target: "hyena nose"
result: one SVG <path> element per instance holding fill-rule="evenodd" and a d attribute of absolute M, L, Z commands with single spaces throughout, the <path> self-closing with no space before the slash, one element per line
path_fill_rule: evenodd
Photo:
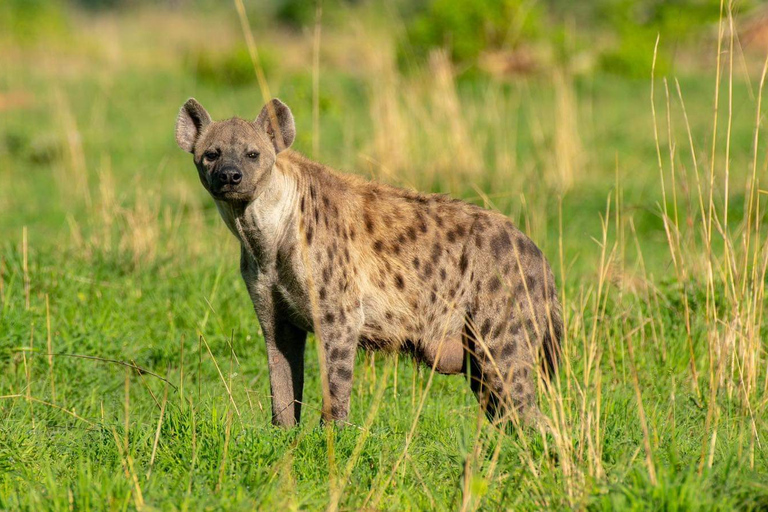
<path fill-rule="evenodd" d="M 242 178 L 242 174 L 239 170 L 232 168 L 224 168 L 220 173 L 220 179 L 223 184 L 230 184 L 235 185 L 241 182 Z"/>

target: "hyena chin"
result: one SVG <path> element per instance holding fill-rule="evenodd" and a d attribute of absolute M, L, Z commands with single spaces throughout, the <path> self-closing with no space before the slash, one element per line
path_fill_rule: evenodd
<path fill-rule="evenodd" d="M 553 274 L 547 261 L 536 245 L 501 214 L 440 195 L 427 195 L 372 182 L 335 171 L 289 150 L 296 133 L 291 109 L 277 99 L 266 104 L 254 122 L 236 118 L 215 122 L 198 102 L 191 98 L 181 108 L 176 125 L 177 145 L 192 154 L 201 182 L 211 195 L 225 223 L 241 244 L 240 269 L 265 336 L 272 397 L 273 424 L 289 426 L 299 423 L 303 389 L 304 355 L 307 331 L 314 332 L 322 348 L 327 377 L 322 418 L 344 422 L 348 414 L 357 347 L 405 351 L 439 373 L 467 375 L 471 388 L 491 421 L 536 421 L 541 416 L 534 397 L 540 368 L 548 375 L 556 369 L 562 323 Z"/>

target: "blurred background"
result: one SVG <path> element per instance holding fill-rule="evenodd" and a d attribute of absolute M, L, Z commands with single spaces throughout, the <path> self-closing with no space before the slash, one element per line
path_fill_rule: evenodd
<path fill-rule="evenodd" d="M 733 163 L 750 158 L 755 90 L 768 44 L 768 10 L 755 1 L 681 0 L 601 0 L 582 2 L 555 0 L 423 0 L 409 1 L 345 0 L 284 0 L 244 1 L 246 25 L 256 45 L 255 63 L 249 50 L 235 3 L 198 0 L 5 0 L 0 7 L 0 155 L 0 226 L 5 238 L 17 239 L 26 225 L 32 240 L 66 235 L 88 251 L 130 250 L 132 264 L 155 259 L 160 235 L 146 219 L 188 217 L 184 225 L 207 219 L 213 208 L 198 184 L 190 160 L 172 143 L 175 112 L 187 97 L 195 96 L 218 118 L 256 116 L 267 93 L 281 98 L 293 108 L 298 126 L 297 149 L 332 166 L 409 187 L 450 193 L 506 212 L 544 245 L 555 238 L 560 197 L 574 243 L 564 245 L 571 256 L 599 229 L 598 215 L 619 171 L 626 182 L 626 200 L 637 208 L 637 229 L 662 228 L 654 205 L 661 197 L 650 93 L 654 61 L 657 108 L 679 113 L 684 105 L 703 168 L 709 163 L 719 33 L 724 53 L 733 40 Z M 688 137 L 681 120 L 669 131 L 661 126 L 660 135 Z M 263 70 L 268 89 L 258 86 L 256 68 Z M 131 240 L 143 229 L 147 241 Z"/>
<path fill-rule="evenodd" d="M 649 89 L 654 62 L 659 107 L 681 108 L 678 98 L 686 97 L 691 133 L 702 152 L 700 163 L 706 165 L 711 130 L 719 33 L 726 52 L 730 33 L 736 35 L 731 73 L 735 73 L 734 144 L 733 158 L 749 157 L 753 126 L 751 106 L 768 40 L 768 10 L 753 0 L 722 4 L 717 0 L 600 0 L 585 2 L 554 0 L 419 0 L 415 1 L 311 0 L 244 1 L 245 26 L 234 3 L 197 0 L 5 0 L 0 7 L 0 177 L 0 228 L 5 236 L 17 240 L 26 225 L 33 241 L 67 234 L 89 252 L 129 251 L 132 264 L 155 259 L 160 236 L 147 219 L 178 215 L 206 220 L 213 207 L 197 183 L 189 158 L 174 147 L 172 134 L 175 112 L 187 97 L 195 96 L 217 117 L 255 117 L 268 93 L 282 98 L 293 108 L 299 129 L 295 148 L 332 166 L 408 187 L 449 193 L 505 211 L 544 245 L 555 236 L 558 202 L 566 193 L 579 199 L 563 203 L 574 244 L 564 244 L 570 256 L 599 229 L 598 216 L 619 170 L 625 176 L 627 200 L 639 208 L 636 221 L 640 230 L 662 227 L 653 206 L 661 196 Z M 252 33 L 256 54 L 247 48 L 243 25 Z M 263 70 L 267 88 L 258 85 L 256 69 Z"/>

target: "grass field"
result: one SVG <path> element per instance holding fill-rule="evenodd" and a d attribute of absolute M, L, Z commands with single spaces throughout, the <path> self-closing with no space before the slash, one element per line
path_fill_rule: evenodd
<path fill-rule="evenodd" d="M 255 117 L 264 102 L 234 7 L 231 12 L 198 14 L 160 10 L 74 15 L 68 33 L 50 33 L 33 44 L 6 37 L 0 41 L 0 432 L 0 509 L 52 510 L 129 509 L 415 509 L 768 510 L 768 356 L 766 352 L 766 136 L 763 129 L 762 62 L 754 63 L 727 34 L 700 47 L 701 62 L 674 75 L 635 80 L 602 73 L 577 74 L 558 68 L 527 76 L 455 78 L 444 55 L 436 52 L 420 70 L 401 72 L 390 32 L 379 28 L 380 13 L 354 9 L 345 24 L 294 33 L 258 26 L 253 31 L 270 92 L 291 106 L 297 121 L 296 149 L 331 166 L 402 186 L 452 195 L 505 213 L 540 245 L 554 267 L 564 307 L 563 363 L 553 387 L 541 386 L 539 396 L 550 432 L 500 432 L 487 424 L 463 378 L 438 375 L 388 354 L 358 354 L 349 428 L 331 429 L 320 425 L 319 359 L 310 340 L 303 424 L 288 432 L 271 426 L 266 354 L 260 331 L 238 269 L 239 250 L 196 176 L 190 157 L 175 146 L 172 129 L 179 106 L 193 95 L 216 117 Z"/>

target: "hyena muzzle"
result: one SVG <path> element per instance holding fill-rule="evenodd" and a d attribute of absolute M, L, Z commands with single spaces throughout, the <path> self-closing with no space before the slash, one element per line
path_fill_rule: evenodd
<path fill-rule="evenodd" d="M 549 376 L 556 369 L 562 320 L 552 270 L 539 248 L 501 214 L 440 195 L 422 194 L 342 174 L 289 150 L 296 132 L 291 110 L 277 99 L 267 103 L 254 122 L 236 118 L 215 122 L 198 102 L 191 98 L 181 107 L 176 126 L 176 140 L 181 148 L 193 154 L 200 180 L 214 200 L 224 222 L 241 244 L 241 271 L 261 325 L 267 348 L 274 424 L 287 426 L 299 423 L 303 388 L 304 354 L 307 332 L 314 332 L 321 346 L 327 375 L 323 419 L 344 421 L 348 414 L 356 349 L 401 350 L 440 373 L 467 375 L 476 397 L 492 421 L 518 420 L 535 421 L 540 415 L 534 399 L 539 367 Z"/>

